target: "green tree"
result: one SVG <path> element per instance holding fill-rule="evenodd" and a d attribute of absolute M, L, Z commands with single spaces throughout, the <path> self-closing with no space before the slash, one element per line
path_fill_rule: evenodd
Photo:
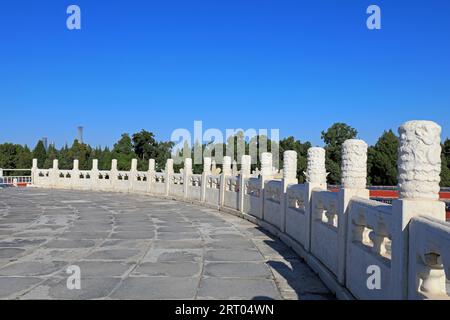
<path fill-rule="evenodd" d="M 144 159 L 148 160 L 149 159 L 156 158 L 158 153 L 158 143 L 155 139 L 153 133 L 143 129 L 138 133 L 133 134 L 132 139 L 133 147 L 134 151 L 138 158 L 144 160 Z"/>
<path fill-rule="evenodd" d="M 64 168 L 64 161 L 61 160 L 59 156 L 59 152 L 58 151 L 53 144 L 50 144 L 47 151 L 47 155 L 46 159 L 44 163 L 44 168 L 51 168 L 53 165 L 53 161 L 54 159 L 58 159 L 59 160 L 59 164 L 58 164 L 61 168 L 61 161 Z"/>
<path fill-rule="evenodd" d="M 17 145 L 10 143 L 5 143 L 1 145 L 0 146 L 0 168 L 13 169 L 17 168 L 16 167 L 17 157 L 18 150 Z"/>
<path fill-rule="evenodd" d="M 113 157 L 111 150 L 107 147 L 105 147 L 101 154 L 101 158 L 99 160 L 99 169 L 102 170 L 109 170 L 111 167 L 111 165 Z"/>
<path fill-rule="evenodd" d="M 442 163 L 441 170 L 441 184 L 440 182 L 441 187 L 450 187 L 450 140 L 446 139 L 442 146 L 442 150 L 441 159 Z"/>
<path fill-rule="evenodd" d="M 326 156 L 326 166 L 329 173 L 328 178 L 328 182 L 331 184 L 341 184 L 341 172 L 342 150 L 342 145 L 346 140 L 355 138 L 357 135 L 357 130 L 348 125 L 344 123 L 335 123 L 329 128 L 321 133 L 321 137 L 325 144 Z"/>
<path fill-rule="evenodd" d="M 18 151 L 17 153 L 16 168 L 22 168 L 27 169 L 32 167 L 32 161 L 33 157 L 31 152 L 27 145 L 23 146 L 17 145 Z M 24 171 L 22 174 L 26 174 Z"/>
<path fill-rule="evenodd" d="M 165 166 L 167 159 L 171 158 L 171 152 L 174 145 L 174 143 L 170 141 L 168 142 L 159 142 L 158 145 L 157 154 L 155 158 L 155 160 L 158 165 L 159 169 L 161 169 L 165 168 Z"/>
<path fill-rule="evenodd" d="M 398 146 L 398 138 L 391 129 L 390 131 L 385 131 L 374 146 L 369 148 L 368 153 L 368 169 L 369 183 L 373 185 L 384 186 L 393 186 L 397 185 L 397 168 Z"/>
<path fill-rule="evenodd" d="M 67 143 L 57 152 L 57 156 L 59 160 L 59 167 L 63 169 L 71 169 L 73 165 L 73 154 Z M 51 163 L 48 165 L 51 166 Z"/>
<path fill-rule="evenodd" d="M 38 165 L 39 168 L 43 168 L 45 162 L 47 157 L 47 153 L 44 145 L 42 141 L 43 140 L 39 140 L 33 151 L 33 158 L 37 159 Z"/>
<path fill-rule="evenodd" d="M 130 170 L 131 164 L 131 160 L 137 157 L 133 150 L 132 141 L 128 133 L 123 133 L 119 142 L 115 143 L 112 151 L 112 155 L 113 159 L 117 159 L 118 170 Z"/>
<path fill-rule="evenodd" d="M 73 166 L 73 160 L 77 159 L 79 162 L 79 168 L 83 170 L 91 169 L 89 167 L 89 159 L 91 155 L 92 151 L 92 148 L 86 144 L 82 143 L 81 143 L 76 139 L 75 139 L 69 151 L 70 167 L 71 169 Z"/>

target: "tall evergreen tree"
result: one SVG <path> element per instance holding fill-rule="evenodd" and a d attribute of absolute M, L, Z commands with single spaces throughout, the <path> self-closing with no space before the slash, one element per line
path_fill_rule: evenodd
<path fill-rule="evenodd" d="M 47 155 L 46 159 L 44 163 L 44 168 L 51 168 L 53 165 L 53 161 L 54 159 L 58 159 L 60 168 L 66 168 L 64 161 L 61 159 L 60 159 L 58 150 L 57 150 L 53 144 L 50 144 L 47 150 Z"/>
<path fill-rule="evenodd" d="M 118 170 L 130 170 L 131 166 L 131 160 L 136 157 L 136 155 L 133 150 L 132 141 L 128 133 L 123 133 L 119 142 L 115 143 L 112 151 L 112 157 L 117 159 L 118 166 Z"/>
<path fill-rule="evenodd" d="M 441 159 L 442 163 L 441 168 L 441 181 L 440 183 L 441 187 L 450 187 L 450 140 L 446 139 L 442 146 L 442 150 Z"/>
<path fill-rule="evenodd" d="M 38 165 L 39 168 L 43 168 L 45 162 L 47 157 L 47 153 L 43 142 L 42 140 L 39 140 L 33 151 L 33 158 L 37 159 Z"/>
<path fill-rule="evenodd" d="M 369 148 L 368 153 L 368 169 L 369 183 L 373 185 L 384 186 L 392 186 L 397 185 L 397 168 L 398 146 L 398 138 L 391 129 L 390 131 L 385 131 L 374 146 Z"/>
<path fill-rule="evenodd" d="M 341 184 L 341 172 L 342 150 L 342 145 L 346 140 L 350 139 L 354 139 L 357 135 L 357 130 L 348 125 L 344 123 L 335 123 L 326 131 L 322 131 L 321 136 L 325 144 L 326 156 L 326 166 L 329 173 L 328 178 L 328 182 L 331 184 Z"/>

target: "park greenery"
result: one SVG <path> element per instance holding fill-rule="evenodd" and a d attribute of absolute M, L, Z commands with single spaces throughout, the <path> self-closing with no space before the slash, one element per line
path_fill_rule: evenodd
<path fill-rule="evenodd" d="M 239 144 L 248 153 L 252 146 L 266 144 L 268 151 L 276 150 L 274 143 L 264 136 L 258 136 L 248 140 L 240 131 L 234 136 L 228 138 L 227 143 L 217 144 L 213 142 L 201 145 L 197 141 L 191 148 L 186 142 L 182 150 L 174 150 L 174 142 L 157 141 L 153 133 L 145 130 L 130 135 L 125 132 L 111 149 L 107 147 L 92 147 L 75 139 L 71 146 L 65 145 L 58 149 L 52 144 L 46 149 L 42 141 L 38 141 L 33 150 L 26 146 L 10 143 L 0 144 L 0 168 L 6 168 L 10 169 L 31 167 L 33 158 L 38 159 L 38 168 L 51 168 L 54 159 L 59 159 L 59 168 L 64 169 L 72 169 L 73 159 L 78 159 L 80 169 L 86 170 L 91 168 L 93 159 L 98 159 L 100 170 L 110 170 L 112 159 L 117 159 L 119 170 L 129 170 L 132 158 L 138 159 L 138 170 L 148 170 L 148 159 L 156 159 L 157 170 L 163 170 L 167 159 L 171 157 L 195 156 L 194 150 L 200 149 L 203 154 L 209 154 L 214 158 L 218 149 L 222 150 L 224 155 L 234 154 L 237 159 Z M 398 138 L 393 131 L 389 130 L 384 132 L 375 144 L 369 147 L 368 154 L 368 184 L 375 186 L 392 186 L 397 184 L 397 166 Z M 345 140 L 358 137 L 357 130 L 344 123 L 335 123 L 321 134 L 326 152 L 326 165 L 328 173 L 328 183 L 335 185 L 340 184 L 341 166 L 341 147 Z M 291 136 L 279 141 L 277 148 L 282 162 L 283 152 L 287 150 L 295 150 L 298 155 L 298 175 L 300 183 L 304 182 L 304 172 L 306 168 L 307 151 L 312 145 L 307 141 L 303 142 Z M 442 145 L 442 161 L 441 186 L 446 187 L 450 186 L 450 140 L 446 139 Z M 194 163 L 193 172 L 198 173 L 202 172 L 202 165 Z M 260 167 L 259 156 L 253 169 Z M 182 168 L 182 163 L 175 164 L 175 170 Z"/>

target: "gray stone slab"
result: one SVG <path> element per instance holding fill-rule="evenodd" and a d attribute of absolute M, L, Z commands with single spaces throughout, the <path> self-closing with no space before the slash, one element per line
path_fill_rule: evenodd
<path fill-rule="evenodd" d="M 181 278 L 159 277 L 130 277 L 125 279 L 110 297 L 113 299 L 123 299 L 127 300 L 131 299 L 142 300 L 181 299 L 194 299 L 197 291 L 198 282 L 199 282 L 198 278 Z"/>
<path fill-rule="evenodd" d="M 68 300 L 82 300 L 106 298 L 118 284 L 120 282 L 120 278 L 85 278 L 81 277 L 81 289 L 79 290 L 75 289 L 71 290 L 67 288 L 67 279 L 63 278 L 51 279 L 36 287 L 21 298 L 26 299 L 34 299 L 45 300 L 49 299 Z"/>
<path fill-rule="evenodd" d="M 121 277 L 131 270 L 135 265 L 134 263 L 114 261 L 88 261 L 77 261 L 72 264 L 78 266 L 80 269 L 80 273 L 82 278 L 86 278 L 99 277 L 103 278 L 114 277 Z M 68 277 L 64 271 L 58 276 Z"/>
<path fill-rule="evenodd" d="M 104 239 L 109 236 L 109 232 L 68 232 L 61 235 L 60 236 L 61 238 L 77 240 L 87 239 L 88 240 Z"/>
<path fill-rule="evenodd" d="M 25 249 L 13 248 L 0 248 L 0 259 L 7 259 L 12 258 L 19 255 L 25 251 Z"/>
<path fill-rule="evenodd" d="M 206 243 L 206 248 L 217 249 L 241 249 L 252 248 L 254 243 L 250 240 L 246 239 L 227 239 L 225 240 L 221 240 L 211 241 Z"/>
<path fill-rule="evenodd" d="M 16 238 L 12 239 L 8 239 L 2 240 L 0 242 L 0 248 L 17 247 L 15 248 L 29 247 L 38 246 L 48 240 L 46 239 L 23 239 Z"/>
<path fill-rule="evenodd" d="M 0 277 L 0 299 L 14 298 L 40 282 L 43 281 L 42 279 L 33 277 Z"/>
<path fill-rule="evenodd" d="M 153 231 L 137 231 L 133 232 L 113 232 L 110 236 L 111 239 L 154 239 L 155 237 L 155 232 Z"/>
<path fill-rule="evenodd" d="M 137 259 L 141 252 L 140 250 L 122 249 L 106 249 L 102 250 L 97 250 L 93 252 L 88 256 L 87 255 L 86 259 L 91 260 L 122 260 Z"/>
<path fill-rule="evenodd" d="M 170 251 L 159 253 L 158 256 L 157 261 L 160 262 L 195 262 L 201 260 L 202 257 L 198 250 L 192 249 L 192 250 Z M 150 254 L 151 256 L 151 251 Z"/>
<path fill-rule="evenodd" d="M 203 248 L 205 244 L 203 241 L 199 240 L 181 240 L 183 241 L 177 240 L 157 240 L 153 241 L 153 248 L 158 249 L 199 249 Z"/>
<path fill-rule="evenodd" d="M 199 263 L 187 262 L 147 262 L 141 264 L 133 271 L 132 276 L 156 276 L 179 277 L 186 277 L 199 276 L 201 271 L 201 266 Z"/>
<path fill-rule="evenodd" d="M 315 274 L 285 245 L 249 222 L 228 214 L 190 204 L 153 198 L 144 195 L 58 190 L 8 188 L 0 191 L 0 298 L 15 299 L 249 299 L 328 299 L 332 296 Z M 68 290 L 66 283 L 68 276 L 65 269 L 70 265 L 79 265 L 81 273 L 82 290 Z"/>
<path fill-rule="evenodd" d="M 170 232 L 157 232 L 157 239 L 160 240 L 197 240 L 201 239 L 201 237 L 199 233 L 180 233 L 174 232 L 176 233 Z"/>
<path fill-rule="evenodd" d="M 0 269 L 0 276 L 37 276 L 48 275 L 54 273 L 65 266 L 66 262 L 56 261 L 41 262 L 35 261 L 18 261 L 5 266 Z"/>
<path fill-rule="evenodd" d="M 205 261 L 221 261 L 225 262 L 236 261 L 263 261 L 264 259 L 259 252 L 255 250 L 241 249 L 226 249 L 222 250 L 207 250 L 205 257 Z"/>
<path fill-rule="evenodd" d="M 261 262 L 235 262 L 231 263 L 227 262 L 214 262 L 210 263 L 205 263 L 203 275 L 210 277 L 242 278 L 248 279 L 257 278 L 263 278 L 270 279 L 272 276 L 270 269 L 265 263 Z"/>
<path fill-rule="evenodd" d="M 44 247 L 51 248 L 69 249 L 72 248 L 87 248 L 94 247 L 96 243 L 94 240 L 71 240 L 61 239 L 57 239 L 49 242 L 43 245 Z"/>
<path fill-rule="evenodd" d="M 234 300 L 239 300 L 243 299 L 248 300 L 277 299 L 282 299 L 275 285 L 272 281 L 268 280 L 240 279 L 212 278 L 205 278 L 201 280 L 198 294 L 198 298 Z"/>

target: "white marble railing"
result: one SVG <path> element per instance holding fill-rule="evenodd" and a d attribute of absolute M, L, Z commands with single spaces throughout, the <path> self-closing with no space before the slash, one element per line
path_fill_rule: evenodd
<path fill-rule="evenodd" d="M 337 193 L 324 190 L 322 191 L 314 190 L 312 195 L 311 222 L 311 253 L 333 273 L 336 278 L 339 273 L 339 264 L 345 256 L 337 254 L 339 250 L 339 243 L 342 239 L 343 235 L 339 233 L 338 224 L 338 216 L 344 214 L 338 210 L 339 197 Z"/>
<path fill-rule="evenodd" d="M 391 247 L 392 235 L 394 224 L 392 220 L 392 206 L 375 201 L 361 198 L 354 198 L 351 203 L 349 212 L 347 240 L 346 283 L 351 292 L 358 298 L 363 299 L 382 299 L 389 296 L 394 291 L 393 287 L 396 283 L 396 276 L 391 267 Z M 370 266 L 377 266 L 380 270 L 381 279 L 380 283 L 384 284 L 378 290 L 373 290 L 367 286 L 367 271 Z"/>
<path fill-rule="evenodd" d="M 445 278 L 450 279 L 450 224 L 430 217 L 417 217 L 411 223 L 410 228 L 409 259 L 409 274 L 408 299 L 448 299 L 448 291 L 445 286 Z"/>
<path fill-rule="evenodd" d="M 91 170 L 79 170 L 76 159 L 72 170 L 60 170 L 56 159 L 51 170 L 37 169 L 37 160 L 33 161 L 32 176 L 34 185 L 38 187 L 140 193 L 194 202 L 236 214 L 258 224 L 277 236 L 296 251 L 319 275 L 328 287 L 340 298 L 377 299 L 402 299 L 449 298 L 445 291 L 445 272 L 450 273 L 450 225 L 445 222 L 445 205 L 436 199 L 440 181 L 436 178 L 440 168 L 440 127 L 430 122 L 419 121 L 407 123 L 400 128 L 399 184 L 400 198 L 389 205 L 369 200 L 369 192 L 366 187 L 367 144 L 360 140 L 347 140 L 343 146 L 342 178 L 343 184 L 338 192 L 327 192 L 325 164 L 325 151 L 321 148 L 311 148 L 308 152 L 308 167 L 305 173 L 307 180 L 306 184 L 297 184 L 296 173 L 296 153 L 288 150 L 284 156 L 283 177 L 277 180 L 278 173 L 273 171 L 271 154 L 262 154 L 262 166 L 259 177 L 250 174 L 250 156 L 243 156 L 241 173 L 231 170 L 231 158 L 224 159 L 222 174 L 213 175 L 211 158 L 204 158 L 203 174 L 192 174 L 192 159 L 186 159 L 183 171 L 178 173 L 173 172 L 173 161 L 169 159 L 163 172 L 155 172 L 155 160 L 149 160 L 149 170 L 145 172 L 137 171 L 137 161 L 133 160 L 130 171 L 117 171 L 117 160 L 112 161 L 111 170 L 98 170 L 96 159 Z M 426 173 L 431 171 L 432 177 L 427 180 Z"/>

